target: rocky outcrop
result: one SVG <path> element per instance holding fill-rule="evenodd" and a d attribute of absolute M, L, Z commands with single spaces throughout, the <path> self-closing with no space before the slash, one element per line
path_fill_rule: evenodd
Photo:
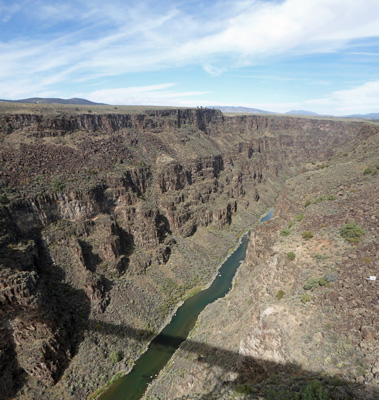
<path fill-rule="evenodd" d="M 5 127 L 5 133 L 9 134 L 17 130 L 22 130 L 31 134 L 36 137 L 56 136 L 68 134 L 78 130 L 91 131 L 100 131 L 104 133 L 112 134 L 124 129 L 142 131 L 146 130 L 158 133 L 164 130 L 182 128 L 186 126 L 193 126 L 205 133 L 212 133 L 212 125 L 222 124 L 224 118 L 221 112 L 217 110 L 205 109 L 200 109 L 196 110 L 190 109 L 167 109 L 165 110 L 156 110 L 146 111 L 142 114 L 93 114 L 63 115 L 48 117 L 42 115 L 24 114 L 6 115 L 0 117 L 0 125 Z"/>

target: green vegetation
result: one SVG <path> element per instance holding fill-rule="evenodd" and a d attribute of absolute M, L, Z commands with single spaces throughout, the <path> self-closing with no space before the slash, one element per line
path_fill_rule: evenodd
<path fill-rule="evenodd" d="M 346 240 L 351 243 L 357 243 L 361 241 L 361 237 L 366 234 L 365 233 L 361 226 L 357 225 L 354 221 L 349 221 L 348 223 L 340 228 L 340 235 Z"/>
<path fill-rule="evenodd" d="M 110 353 L 108 358 L 111 363 L 114 364 L 115 364 L 122 360 L 123 356 L 122 352 L 114 350 Z"/>
<path fill-rule="evenodd" d="M 284 228 L 280 233 L 281 236 L 289 236 L 291 232 L 289 228 Z"/>
<path fill-rule="evenodd" d="M 123 372 L 118 372 L 120 373 L 115 374 L 105 385 L 97 390 L 87 398 L 90 400 L 93 400 L 99 397 L 101 393 L 102 393 L 114 382 L 120 378 L 123 374 Z"/>
<path fill-rule="evenodd" d="M 0 196 L 0 205 L 4 205 L 9 203 L 9 200 L 6 195 L 2 194 Z"/>
<path fill-rule="evenodd" d="M 310 231 L 304 231 L 302 234 L 302 238 L 306 240 L 308 240 L 312 238 L 313 238 L 313 233 Z"/>
<path fill-rule="evenodd" d="M 331 284 L 329 283 L 332 282 L 332 279 L 327 275 L 319 279 L 315 278 L 312 277 L 307 280 L 303 287 L 304 290 L 308 290 L 312 291 L 318 287 L 320 286 L 327 287 Z"/>
<path fill-rule="evenodd" d="M 323 255 L 323 254 L 316 253 L 314 256 L 314 257 L 317 261 L 321 261 L 325 260 L 329 258 L 327 255 Z"/>
<path fill-rule="evenodd" d="M 309 278 L 306 282 L 303 287 L 304 290 L 309 290 L 313 291 L 315 289 L 319 286 L 319 279 L 315 278 Z"/>
<path fill-rule="evenodd" d="M 304 218 L 304 214 L 300 213 L 302 214 L 299 214 L 295 216 L 295 220 L 299 222 L 303 220 Z"/>
<path fill-rule="evenodd" d="M 251 393 L 252 389 L 251 386 L 244 384 L 240 384 L 238 385 L 237 385 L 234 391 L 235 394 L 247 394 Z"/>
<path fill-rule="evenodd" d="M 307 200 L 306 201 L 304 206 L 307 207 L 310 205 L 311 205 L 311 201 L 309 199 Z"/>
<path fill-rule="evenodd" d="M 284 297 L 285 293 L 283 290 L 279 290 L 276 295 L 275 297 L 279 300 L 280 300 Z"/>
<path fill-rule="evenodd" d="M 321 277 L 323 278 L 320 278 L 319 283 L 320 286 L 327 287 L 329 286 L 329 284 L 326 278 L 325 277 Z"/>
<path fill-rule="evenodd" d="M 336 199 L 336 195 L 335 194 L 331 194 L 329 195 L 321 195 L 316 199 L 315 203 L 317 204 L 319 203 L 327 200 L 332 201 Z"/>
<path fill-rule="evenodd" d="M 363 174 L 366 175 L 373 173 L 372 172 L 371 168 L 369 167 L 368 167 L 364 170 Z"/>
<path fill-rule="evenodd" d="M 296 391 L 287 389 L 283 389 L 277 390 L 271 389 L 268 391 L 267 400 L 326 400 L 329 398 L 327 389 L 323 385 L 320 381 L 314 381 L 302 387 L 300 391 Z"/>
<path fill-rule="evenodd" d="M 288 252 L 287 254 L 287 258 L 292 261 L 294 260 L 296 256 L 294 252 L 290 251 L 292 252 Z"/>
<path fill-rule="evenodd" d="M 320 195 L 315 201 L 316 205 L 317 204 L 321 202 L 326 200 L 327 198 L 327 196 L 325 195 Z"/>
<path fill-rule="evenodd" d="M 307 302 L 311 301 L 311 296 L 308 294 L 303 294 L 301 298 L 301 302 L 304 304 L 309 303 Z"/>
<path fill-rule="evenodd" d="M 52 178 L 51 183 L 51 189 L 54 193 L 63 191 L 65 184 L 58 178 Z"/>
<path fill-rule="evenodd" d="M 328 392 L 326 388 L 325 389 L 320 381 L 314 381 L 304 387 L 301 391 L 301 396 L 302 400 L 327 400 L 328 396 Z"/>

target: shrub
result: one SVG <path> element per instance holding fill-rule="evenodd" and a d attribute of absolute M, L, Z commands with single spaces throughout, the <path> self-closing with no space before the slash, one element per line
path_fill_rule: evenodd
<path fill-rule="evenodd" d="M 340 235 L 346 240 L 351 243 L 356 243 L 360 242 L 361 238 L 365 233 L 365 231 L 358 225 L 353 221 L 350 221 L 345 225 L 340 228 Z"/>
<path fill-rule="evenodd" d="M 251 393 L 252 389 L 251 387 L 245 384 L 240 384 L 236 386 L 235 391 L 236 394 L 247 394 Z"/>
<path fill-rule="evenodd" d="M 319 283 L 319 285 L 326 287 L 330 286 L 329 285 L 329 284 L 326 278 L 325 277 L 321 277 L 323 278 L 320 278 Z"/>
<path fill-rule="evenodd" d="M 6 195 L 0 195 L 0 204 L 4 205 L 8 203 L 9 203 L 9 201 Z"/>
<path fill-rule="evenodd" d="M 325 195 L 320 195 L 316 200 L 315 202 L 318 203 L 325 201 L 327 198 L 327 196 Z"/>
<path fill-rule="evenodd" d="M 300 389 L 295 390 L 287 388 L 275 389 L 270 388 L 267 393 L 266 400 L 327 400 L 329 397 L 328 390 L 324 387 L 320 381 L 314 381 L 307 384 Z"/>
<path fill-rule="evenodd" d="M 321 261 L 325 260 L 329 258 L 327 255 L 323 255 L 323 254 L 316 253 L 314 256 L 314 257 L 317 261 Z"/>
<path fill-rule="evenodd" d="M 291 232 L 290 229 L 286 228 L 284 228 L 280 233 L 281 236 L 286 236 L 290 235 Z"/>
<path fill-rule="evenodd" d="M 294 252 L 290 251 L 292 252 L 288 252 L 287 255 L 288 259 L 292 261 L 294 260 L 296 256 Z"/>
<path fill-rule="evenodd" d="M 279 300 L 280 300 L 284 297 L 285 293 L 283 290 L 279 290 L 276 295 L 275 297 Z"/>
<path fill-rule="evenodd" d="M 122 352 L 114 350 L 114 351 L 111 352 L 108 358 L 111 363 L 114 364 L 115 364 L 122 360 L 123 356 Z"/>
<path fill-rule="evenodd" d="M 64 190 L 65 185 L 60 179 L 56 178 L 52 178 L 51 183 L 51 188 L 54 193 L 56 192 L 60 192 Z"/>
<path fill-rule="evenodd" d="M 367 167 L 364 171 L 363 174 L 365 175 L 373 173 L 372 172 L 372 171 L 370 167 Z"/>
<path fill-rule="evenodd" d="M 301 302 L 304 304 L 308 303 L 307 302 L 311 301 L 311 296 L 308 294 L 303 294 L 301 298 Z"/>
<path fill-rule="evenodd" d="M 300 393 L 301 395 L 301 399 L 304 400 L 327 400 L 328 398 L 328 393 L 327 389 L 323 387 L 322 383 L 319 381 L 314 381 L 303 387 Z"/>
<path fill-rule="evenodd" d="M 277 390 L 270 388 L 268 390 L 266 399 L 269 400 L 300 400 L 299 394 L 288 389 L 281 389 Z"/>
<path fill-rule="evenodd" d="M 327 199 L 332 201 L 336 199 L 336 195 L 332 194 L 329 194 L 331 195 L 328 195 Z"/>
<path fill-rule="evenodd" d="M 303 220 L 304 219 L 304 215 L 302 213 L 300 214 L 295 216 L 295 220 L 299 222 Z"/>
<path fill-rule="evenodd" d="M 306 282 L 303 287 L 304 290 L 309 290 L 313 291 L 315 289 L 319 286 L 319 279 L 315 278 L 309 278 Z"/>
<path fill-rule="evenodd" d="M 302 234 L 302 238 L 306 240 L 313 238 L 313 233 L 310 231 L 304 231 Z"/>
<path fill-rule="evenodd" d="M 308 199 L 307 201 L 306 199 L 305 206 L 305 207 L 309 207 L 307 206 L 311 205 L 311 201 Z"/>

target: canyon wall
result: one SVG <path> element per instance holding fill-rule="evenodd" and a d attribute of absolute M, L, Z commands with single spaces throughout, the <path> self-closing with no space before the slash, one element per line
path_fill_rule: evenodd
<path fill-rule="evenodd" d="M 196 326 L 166 367 L 150 386 L 144 399 L 250 399 L 259 400 L 307 399 L 372 400 L 379 398 L 379 322 L 378 318 L 379 298 L 377 282 L 368 277 L 377 275 L 379 250 L 378 213 L 379 208 L 378 193 L 379 182 L 377 150 L 379 146 L 379 134 L 371 132 L 344 145 L 325 162 L 315 161 L 304 163 L 301 171 L 287 180 L 275 204 L 274 216 L 270 221 L 256 226 L 252 231 L 245 260 L 238 270 L 230 293 L 207 307 L 200 316 Z"/>
<path fill-rule="evenodd" d="M 263 211 L 272 205 L 286 179 L 299 173 L 310 163 L 325 162 L 339 153 L 339 148 L 357 139 L 369 138 L 378 130 L 375 125 L 361 122 L 267 116 L 226 117 L 217 110 L 200 109 L 178 110 L 148 110 L 140 114 L 64 114 L 57 116 L 30 114 L 0 115 L 0 203 L 0 295 L 1 302 L 0 353 L 1 389 L 4 396 L 29 399 L 46 398 L 84 398 L 104 384 L 117 372 L 127 370 L 187 293 L 211 280 L 224 256 L 242 231 L 252 225 Z"/>

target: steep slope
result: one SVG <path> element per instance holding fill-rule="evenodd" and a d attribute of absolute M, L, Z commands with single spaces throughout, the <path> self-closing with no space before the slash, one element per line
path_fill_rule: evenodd
<path fill-rule="evenodd" d="M 271 221 L 256 227 L 251 235 L 246 259 L 236 276 L 232 293 L 206 308 L 190 337 L 181 347 L 168 366 L 150 388 L 146 398 L 227 399 L 371 399 L 379 399 L 379 290 L 377 281 L 369 281 L 369 276 L 378 276 L 379 220 L 378 209 L 379 166 L 377 156 L 379 137 L 378 133 L 358 138 L 342 148 L 325 162 L 308 162 L 298 176 L 287 180 L 275 206 L 275 216 Z"/>
<path fill-rule="evenodd" d="M 249 116 L 226 118 L 217 110 L 179 110 L 169 109 L 127 114 L 59 114 L 27 113 L 0 114 L 1 206 L 0 260 L 1 322 L 0 384 L 3 396 L 29 399 L 50 398 L 82 399 L 117 373 L 128 369 L 185 295 L 192 290 L 210 281 L 222 259 L 238 237 L 274 201 L 286 178 L 296 175 L 307 161 L 331 158 L 336 149 L 358 137 L 371 136 L 377 129 L 376 125 L 354 122 L 283 117 Z"/>

